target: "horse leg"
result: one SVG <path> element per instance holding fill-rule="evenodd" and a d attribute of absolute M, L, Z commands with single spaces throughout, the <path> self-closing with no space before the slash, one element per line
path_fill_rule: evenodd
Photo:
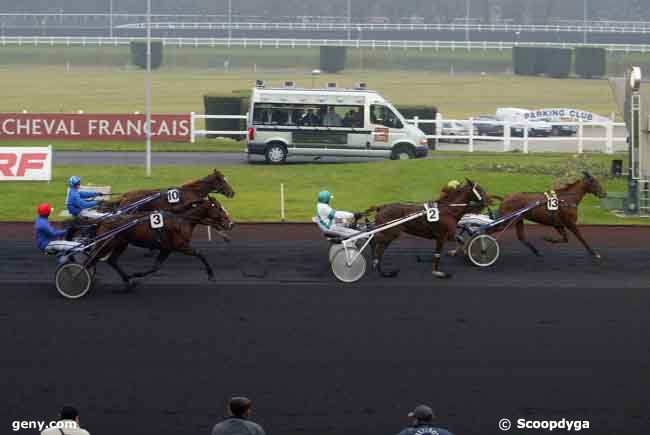
<path fill-rule="evenodd" d="M 583 245 L 590 254 L 597 259 L 600 259 L 601 257 L 599 253 L 592 249 L 582 235 L 580 231 L 574 222 L 567 223 L 567 227 L 576 237 Z"/>
<path fill-rule="evenodd" d="M 195 257 L 200 259 L 206 268 L 208 276 L 208 280 L 212 281 L 216 280 L 214 272 L 211 266 L 207 260 L 201 252 L 192 248 L 190 245 L 178 251 L 186 255 Z"/>
<path fill-rule="evenodd" d="M 450 278 L 452 275 L 439 270 L 439 266 L 441 255 L 443 251 L 445 242 L 447 238 L 447 234 L 440 234 L 436 241 L 436 248 L 434 253 L 432 274 L 439 278 Z"/>
<path fill-rule="evenodd" d="M 377 270 L 380 276 L 389 278 L 398 276 L 399 270 L 385 271 L 382 267 L 382 261 L 385 251 L 394 239 L 394 238 L 385 237 L 389 234 L 385 234 L 379 233 L 372 242 L 373 251 L 373 255 L 372 266 L 373 270 Z"/>
<path fill-rule="evenodd" d="M 524 228 L 524 224 L 523 220 L 519 220 L 516 224 L 516 231 L 518 239 L 521 242 L 530 249 L 532 253 L 536 255 L 541 257 L 542 255 L 533 244 L 526 240 L 525 235 Z"/>
<path fill-rule="evenodd" d="M 568 235 L 566 231 L 565 227 L 555 227 L 555 230 L 563 237 L 560 239 L 556 239 L 549 237 L 544 237 L 544 240 L 550 243 L 556 244 L 563 243 L 568 243 Z"/>
<path fill-rule="evenodd" d="M 111 252 L 106 262 L 112 268 L 119 274 L 122 280 L 125 285 L 126 290 L 130 290 L 131 286 L 130 276 L 118 265 L 118 260 L 128 246 L 128 243 L 123 243 L 114 247 Z"/>
<path fill-rule="evenodd" d="M 164 262 L 169 256 L 171 252 L 167 250 L 160 250 L 155 260 L 154 265 L 150 269 L 145 271 L 132 274 L 130 278 L 141 278 L 149 275 L 154 273 L 158 271 Z"/>

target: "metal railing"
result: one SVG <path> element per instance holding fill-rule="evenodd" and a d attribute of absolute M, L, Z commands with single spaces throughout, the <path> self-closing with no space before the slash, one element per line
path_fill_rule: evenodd
<path fill-rule="evenodd" d="M 452 119 L 421 119 L 415 117 L 405 121 L 419 128 L 424 125 L 436 124 L 436 134 L 427 134 L 427 139 L 435 140 L 437 149 L 444 141 L 466 141 L 467 152 L 475 152 L 480 144 L 484 148 L 487 143 L 493 144 L 490 148 L 495 151 L 508 152 L 518 149 L 525 154 L 533 151 L 541 144 L 560 144 L 562 148 L 552 151 L 581 153 L 585 152 L 586 144 L 595 143 L 597 147 L 588 149 L 612 155 L 615 151 L 615 144 L 626 143 L 627 139 L 625 123 L 613 122 L 544 122 L 546 126 L 552 126 L 558 129 L 564 126 L 575 127 L 575 134 L 568 136 L 550 136 L 534 136 L 530 133 L 540 128 L 540 123 L 525 121 L 518 122 L 475 119 L 456 120 Z M 198 127 L 198 121 L 207 119 L 246 120 L 249 115 L 206 115 L 191 112 L 191 143 L 195 142 L 196 138 L 211 135 L 230 137 L 245 136 L 249 133 L 245 130 L 210 130 Z M 446 123 L 457 123 L 466 127 L 466 134 L 444 134 Z M 500 135 L 491 135 L 481 134 L 481 126 L 502 126 L 502 131 Z M 616 134 L 616 129 L 620 129 L 622 134 Z M 571 142 L 575 142 L 573 147 L 567 144 Z M 521 136 L 512 134 L 520 131 Z"/>
<path fill-rule="evenodd" d="M 586 46 L 603 48 L 611 52 L 638 52 L 645 53 L 650 52 L 650 44 L 590 44 L 563 42 L 528 42 L 524 43 L 501 41 L 442 41 L 410 40 L 363 40 L 331 39 L 294 39 L 272 38 L 212 38 L 165 37 L 152 39 L 158 41 L 162 41 L 163 45 L 173 47 L 214 47 L 218 46 L 252 48 L 258 47 L 293 48 L 301 47 L 305 48 L 316 48 L 320 46 L 342 46 L 354 48 L 387 49 L 422 49 L 481 50 L 505 50 L 517 46 L 546 47 L 566 48 Z M 0 46 L 14 45 L 23 46 L 119 46 L 128 45 L 132 41 L 145 41 L 145 37 L 64 37 L 42 36 L 0 36 Z"/>

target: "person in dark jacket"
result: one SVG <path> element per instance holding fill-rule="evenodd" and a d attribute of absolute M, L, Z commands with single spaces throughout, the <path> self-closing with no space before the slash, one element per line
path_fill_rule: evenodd
<path fill-rule="evenodd" d="M 252 404 L 251 400 L 245 397 L 234 397 L 229 400 L 228 407 L 229 417 L 214 426 L 210 435 L 265 435 L 265 431 L 260 425 L 249 420 L 251 413 Z"/>
<path fill-rule="evenodd" d="M 446 429 L 438 428 L 433 425 L 434 414 L 432 409 L 426 405 L 418 405 L 413 411 L 408 414 L 408 417 L 412 419 L 411 425 L 400 432 L 399 435 L 454 435 Z"/>

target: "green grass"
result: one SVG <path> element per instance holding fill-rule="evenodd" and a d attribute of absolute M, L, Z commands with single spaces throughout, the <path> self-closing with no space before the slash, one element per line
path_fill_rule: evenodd
<path fill-rule="evenodd" d="M 117 141 L 89 141 L 81 140 L 77 141 L 19 140 L 0 140 L 0 147 L 5 146 L 22 146 L 26 147 L 35 146 L 46 146 L 52 144 L 54 151 L 100 151 L 143 152 L 145 148 L 144 141 L 115 142 Z M 181 142 L 152 142 L 152 151 L 157 152 L 242 152 L 245 147 L 245 143 L 227 139 L 199 139 L 194 144 Z"/>
<path fill-rule="evenodd" d="M 436 105 L 446 118 L 477 116 L 484 113 L 494 113 L 498 107 L 575 107 L 607 116 L 617 110 L 607 80 L 556 79 L 502 75 L 454 75 L 425 72 L 374 71 L 348 71 L 341 74 L 320 76 L 314 83 L 323 85 L 330 81 L 336 81 L 342 86 L 351 86 L 360 81 L 364 81 L 396 105 Z M 73 69 L 70 73 L 58 67 L 28 68 L 11 67 L 0 71 L 0 82 L 12 84 L 4 87 L 0 105 L 1 112 L 75 112 L 82 109 L 87 113 L 130 113 L 144 111 L 144 73 L 134 70 L 111 70 L 91 68 Z M 261 73 L 242 72 L 230 73 L 194 69 L 190 70 L 160 70 L 153 74 L 153 105 L 155 113 L 176 113 L 203 112 L 203 95 L 210 93 L 226 93 L 251 87 L 256 78 L 265 78 L 269 84 L 279 85 L 284 79 L 294 79 L 299 86 L 311 87 L 312 77 L 306 72 L 283 72 Z"/>
<path fill-rule="evenodd" d="M 362 210 L 374 204 L 395 201 L 422 201 L 437 197 L 441 186 L 451 179 L 462 179 L 466 176 L 476 180 L 491 193 L 502 195 L 516 191 L 544 191 L 552 187 L 554 176 L 529 172 L 528 165 L 555 167 L 566 165 L 573 157 L 562 155 L 538 155 L 498 154 L 499 162 L 521 168 L 516 172 L 498 172 L 479 168 L 495 161 L 495 154 L 470 154 L 447 153 L 432 159 L 408 161 L 385 161 L 357 164 L 315 164 L 276 166 L 256 165 L 222 167 L 237 194 L 234 199 L 222 199 L 235 221 L 280 221 L 280 183 L 285 185 L 287 219 L 293 221 L 309 221 L 314 212 L 316 193 L 322 189 L 330 189 L 335 195 L 334 207 L 351 210 Z M 65 180 L 72 174 L 80 175 L 86 183 L 112 186 L 114 192 L 123 192 L 132 189 L 178 185 L 208 173 L 209 166 L 179 167 L 154 167 L 154 178 L 144 179 L 142 167 L 56 166 L 54 172 L 54 180 L 50 183 L 0 183 L 0 195 L 3 199 L 0 211 L 0 220 L 30 220 L 34 218 L 34 208 L 39 202 L 48 201 L 60 209 L 63 205 L 66 187 Z M 589 195 L 580 208 L 580 222 L 594 224 L 616 224 L 647 223 L 638 219 L 621 219 L 600 208 L 597 198 Z M 625 191 L 624 180 L 606 180 L 603 185 L 610 191 Z M 596 155 L 589 157 L 590 164 L 605 167 L 613 156 Z"/>

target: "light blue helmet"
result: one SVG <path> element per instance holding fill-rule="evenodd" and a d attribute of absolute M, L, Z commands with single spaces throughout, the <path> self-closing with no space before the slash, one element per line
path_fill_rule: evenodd
<path fill-rule="evenodd" d="M 332 194 L 328 191 L 320 191 L 318 195 L 318 202 L 320 203 L 329 204 L 330 201 L 332 197 Z"/>
<path fill-rule="evenodd" d="M 69 179 L 68 183 L 69 187 L 73 187 L 80 184 L 81 182 L 81 181 L 80 177 L 76 176 L 71 176 Z"/>

